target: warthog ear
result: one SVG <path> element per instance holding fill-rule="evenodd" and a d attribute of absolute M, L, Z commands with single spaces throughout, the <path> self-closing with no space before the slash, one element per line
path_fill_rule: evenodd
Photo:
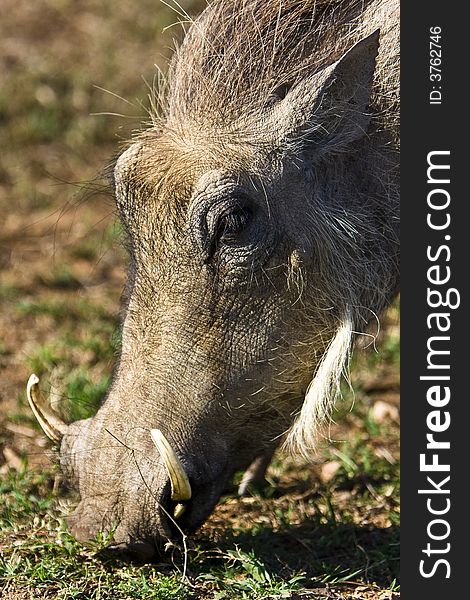
<path fill-rule="evenodd" d="M 289 90 L 285 96 L 273 109 L 273 129 L 280 147 L 290 149 L 303 149 L 307 146 L 313 146 L 312 150 L 320 153 L 340 151 L 349 143 L 365 135 L 370 119 L 369 105 L 376 58 L 379 46 L 379 30 L 358 42 L 333 64 L 304 79 Z"/>

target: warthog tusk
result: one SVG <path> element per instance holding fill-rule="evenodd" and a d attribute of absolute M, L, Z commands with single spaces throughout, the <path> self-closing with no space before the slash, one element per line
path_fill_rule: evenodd
<path fill-rule="evenodd" d="M 46 435 L 54 442 L 59 442 L 67 430 L 67 425 L 48 408 L 42 400 L 38 389 L 39 378 L 34 374 L 32 374 L 29 379 L 27 385 L 27 397 L 32 411 Z"/>
<path fill-rule="evenodd" d="M 171 487 L 171 499 L 174 501 L 185 501 L 190 499 L 192 494 L 189 480 L 178 457 L 163 434 L 159 429 L 152 429 L 150 432 L 153 442 L 159 451 L 170 479 Z M 173 516 L 177 519 L 182 515 L 185 509 L 185 505 L 180 502 L 176 505 Z"/>
<path fill-rule="evenodd" d="M 177 503 L 175 507 L 173 515 L 175 519 L 179 519 L 184 513 L 186 509 L 186 505 L 182 503 Z"/>

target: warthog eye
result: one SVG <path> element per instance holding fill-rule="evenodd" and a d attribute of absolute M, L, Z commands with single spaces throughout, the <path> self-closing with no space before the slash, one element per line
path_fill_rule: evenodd
<path fill-rule="evenodd" d="M 220 240 L 228 243 L 237 241 L 238 236 L 247 228 L 251 221 L 253 214 L 252 209 L 248 206 L 241 207 L 237 207 L 220 216 L 217 228 L 217 238 Z"/>
<path fill-rule="evenodd" d="M 207 264 L 213 259 L 233 268 L 249 263 L 251 269 L 258 256 L 264 260 L 268 253 L 267 245 L 272 242 L 273 234 L 273 229 L 268 221 L 268 217 L 262 207 L 239 186 L 231 181 L 220 183 L 220 175 L 214 184 L 205 184 L 200 193 L 196 194 L 188 215 L 189 232 L 193 240 L 201 250 L 203 262 Z"/>
<path fill-rule="evenodd" d="M 217 251 L 225 249 L 232 254 L 238 250 L 244 255 L 246 250 L 258 242 L 256 234 L 257 229 L 254 225 L 256 221 L 255 216 L 259 212 L 247 198 L 223 198 L 220 202 L 212 203 L 205 215 L 203 228 L 204 234 L 203 246 L 205 251 L 205 261 L 211 260 Z"/>

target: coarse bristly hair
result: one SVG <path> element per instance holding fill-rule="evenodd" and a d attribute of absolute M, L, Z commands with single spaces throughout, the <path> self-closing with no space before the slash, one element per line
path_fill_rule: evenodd
<path fill-rule="evenodd" d="M 169 131 L 178 143 L 207 157 L 225 155 L 240 161 L 240 152 L 245 152 L 244 166 L 279 141 L 274 132 L 266 130 L 266 112 L 302 80 L 334 63 L 357 42 L 379 29 L 380 45 L 375 67 L 370 106 L 372 118 L 366 141 L 371 148 L 362 163 L 368 177 L 375 180 L 375 203 L 371 210 L 364 198 L 345 215 L 338 209 L 316 213 L 317 255 L 323 271 L 329 275 L 323 298 L 332 299 L 337 309 L 337 329 L 316 369 L 301 410 L 289 434 L 287 445 L 304 453 L 315 444 L 315 434 L 319 422 L 327 416 L 339 392 L 341 376 L 347 373 L 354 333 L 364 331 L 368 322 L 386 306 L 396 289 L 398 251 L 393 257 L 388 248 L 397 243 L 398 199 L 397 172 L 399 100 L 399 2 L 394 0 L 216 0 L 194 22 L 172 61 L 165 90 L 154 104 L 159 106 L 152 115 L 154 126 Z M 289 141 L 291 154 L 306 139 L 315 134 L 318 123 L 312 122 L 311 127 Z M 342 177 L 341 167 L 324 163 L 322 169 L 332 177 Z M 337 256 L 338 239 L 349 251 Z M 374 158 L 374 170 L 365 164 Z M 329 149 L 340 154 L 344 148 Z M 351 180 L 352 196 L 356 183 Z"/>
<path fill-rule="evenodd" d="M 332 63 L 356 42 L 377 29 L 381 29 L 381 49 L 377 62 L 373 101 L 384 119 L 398 120 L 398 0 L 215 0 L 193 23 L 181 46 L 174 55 L 168 78 L 168 90 L 161 100 L 161 110 L 154 113 L 156 123 L 164 119 L 167 129 L 172 127 L 188 136 L 204 129 L 205 136 L 211 130 L 219 135 L 227 126 L 232 133 L 233 127 L 241 122 L 252 125 L 271 103 L 302 79 Z"/>

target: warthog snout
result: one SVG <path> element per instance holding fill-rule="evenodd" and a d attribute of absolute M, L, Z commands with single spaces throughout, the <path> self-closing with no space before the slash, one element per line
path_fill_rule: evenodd
<path fill-rule="evenodd" d="M 161 431 L 138 428 L 124 436 L 114 426 L 114 432 L 106 426 L 91 419 L 70 424 L 61 442 L 61 452 L 63 467 L 70 481 L 76 483 L 82 499 L 72 515 L 68 519 L 73 535 L 81 541 L 91 540 L 101 532 L 110 532 L 110 543 L 112 548 L 147 557 L 161 547 L 166 539 L 180 539 L 182 535 L 194 531 L 208 516 L 223 490 L 227 480 L 225 469 L 226 459 L 222 444 L 212 445 L 206 440 L 205 449 L 211 447 L 216 453 L 216 458 L 206 457 L 202 451 L 196 456 L 171 445 Z"/>
<path fill-rule="evenodd" d="M 73 534 L 79 540 L 85 542 L 95 538 L 99 532 L 110 532 L 111 547 L 147 558 L 159 548 L 162 540 L 177 538 L 196 529 L 208 516 L 226 484 L 227 449 L 221 440 L 213 443 L 207 438 L 199 444 L 193 440 L 190 444 L 181 445 L 172 444 L 161 430 L 142 427 L 130 427 L 113 416 L 108 421 L 101 412 L 94 418 L 78 421 L 68 426 L 57 417 L 39 393 L 39 379 L 32 374 L 27 387 L 27 395 L 32 409 L 47 435 L 56 443 L 60 443 L 63 469 L 69 480 L 76 484 L 83 498 L 68 520 Z M 188 453 L 188 445 L 193 449 Z"/>

